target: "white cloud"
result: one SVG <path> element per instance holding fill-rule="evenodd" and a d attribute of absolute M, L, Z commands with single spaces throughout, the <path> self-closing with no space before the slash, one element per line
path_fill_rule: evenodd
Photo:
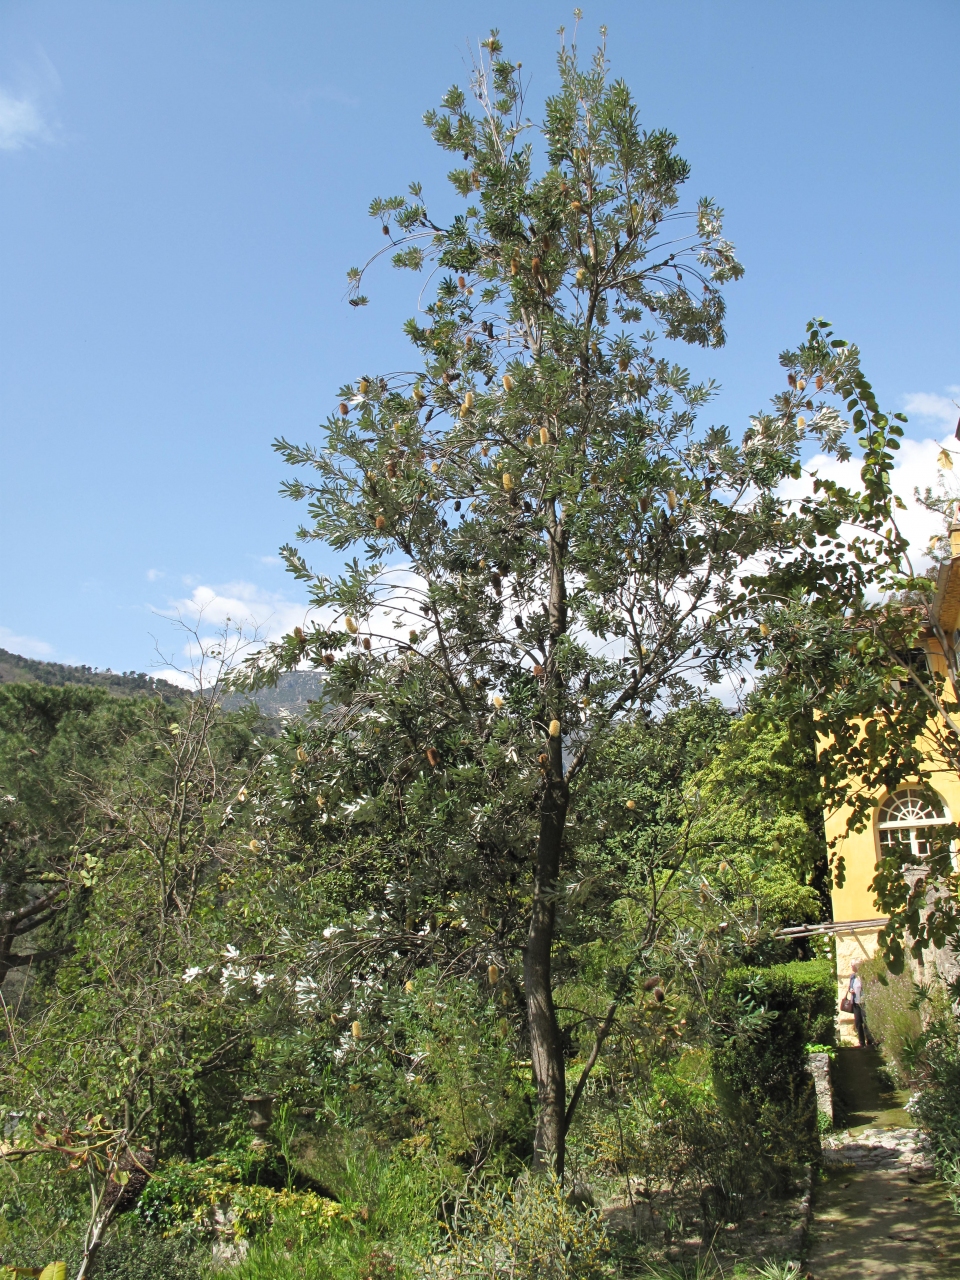
<path fill-rule="evenodd" d="M 265 591 L 253 583 L 240 580 L 217 586 L 205 584 L 196 585 L 189 596 L 169 601 L 167 608 L 157 611 L 169 616 L 176 615 L 207 632 L 217 631 L 229 623 L 264 641 L 274 640 L 291 631 L 294 626 L 303 624 L 305 618 L 310 612 L 309 606 L 290 600 L 281 593 Z"/>
<path fill-rule="evenodd" d="M 42 50 L 38 50 L 30 65 L 20 68 L 17 77 L 19 83 L 16 88 L 9 83 L 0 86 L 0 151 L 18 151 L 36 144 L 53 142 L 58 134 L 56 107 L 56 99 L 61 87 L 60 78 L 54 66 Z"/>
<path fill-rule="evenodd" d="M 18 634 L 5 627 L 0 626 L 0 648 L 27 657 L 43 659 L 50 657 L 54 652 L 54 648 L 47 642 L 31 637 Z"/>
<path fill-rule="evenodd" d="M 925 392 L 914 393 L 906 396 L 903 403 L 904 412 L 909 416 L 925 419 L 944 428 L 955 428 L 960 417 L 960 386 L 953 385 L 946 388 L 948 395 L 946 396 Z"/>
<path fill-rule="evenodd" d="M 38 103 L 29 96 L 17 97 L 0 86 L 0 150 L 19 150 L 34 143 L 49 140 L 51 132 Z"/>
<path fill-rule="evenodd" d="M 146 577 L 149 582 L 153 582 L 165 576 L 164 571 L 151 568 L 146 571 Z"/>

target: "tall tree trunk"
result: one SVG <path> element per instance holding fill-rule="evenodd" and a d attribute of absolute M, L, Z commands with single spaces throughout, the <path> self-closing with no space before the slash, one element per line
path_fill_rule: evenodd
<path fill-rule="evenodd" d="M 568 801 L 568 788 L 564 780 L 562 734 L 547 737 L 546 783 L 541 804 L 532 907 L 524 963 L 524 978 L 533 1075 L 538 1097 L 538 1113 L 535 1140 L 535 1165 L 552 1165 L 558 1177 L 563 1177 L 566 1123 L 565 1065 L 552 988 L 552 950 L 555 927 L 557 890 Z M 550 626 L 547 677 L 547 718 L 559 718 L 563 701 L 563 678 L 556 664 L 556 646 L 568 628 L 564 569 L 565 535 L 553 506 L 549 518 L 551 573 L 548 612 Z"/>
<path fill-rule="evenodd" d="M 533 899 L 524 963 L 524 979 L 533 1075 L 538 1097 L 538 1109 L 535 1142 L 535 1162 L 536 1166 L 552 1165 L 559 1177 L 563 1176 L 566 1102 L 565 1069 L 560 1032 L 553 998 L 551 965 L 555 920 L 556 891 L 567 805 L 562 775 L 557 776 L 551 759 L 549 767 L 553 776 L 548 782 L 542 804 Z M 551 741 L 549 756 L 561 756 L 560 739 Z"/>

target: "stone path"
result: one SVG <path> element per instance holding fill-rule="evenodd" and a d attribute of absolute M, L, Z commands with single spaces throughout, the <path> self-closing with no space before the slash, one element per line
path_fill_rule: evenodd
<path fill-rule="evenodd" d="M 870 1123 L 823 1139 L 824 1180 L 815 1191 L 814 1214 L 806 1265 L 808 1274 L 818 1280 L 947 1280 L 960 1279 L 960 1221 L 942 1184 L 934 1178 L 932 1158 L 921 1133 L 903 1123 L 910 1117 L 899 1108 L 880 1110 L 875 1096 L 849 1099 L 859 1103 L 857 1119 L 870 1117 Z"/>

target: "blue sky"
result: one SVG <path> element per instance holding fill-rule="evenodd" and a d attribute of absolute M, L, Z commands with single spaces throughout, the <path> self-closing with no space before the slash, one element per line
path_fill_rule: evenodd
<path fill-rule="evenodd" d="M 408 365 L 400 322 L 415 309 L 416 280 L 384 270 L 372 282 L 370 307 L 357 313 L 343 302 L 346 269 L 380 246 L 367 202 L 421 178 L 437 209 L 451 208 L 444 163 L 419 120 L 451 82 L 467 83 L 470 45 L 495 25 L 528 74 L 531 115 L 555 84 L 556 28 L 572 21 L 568 3 L 205 2 L 3 0 L 0 28 L 0 646 L 61 661 L 143 670 L 180 643 L 161 613 L 207 601 L 209 617 L 251 615 L 275 633 L 302 617 L 304 595 L 275 559 L 299 513 L 276 493 L 284 468 L 269 446 L 274 435 L 314 440 L 341 383 L 365 371 Z M 957 311 L 960 300 L 960 117 L 956 60 L 960 39 L 957 0 L 804 0 L 610 0 L 585 4 L 579 44 L 586 51 L 605 22 L 613 72 L 629 81 L 646 125 L 672 128 L 693 168 L 688 197 L 714 196 L 748 273 L 729 293 L 728 347 L 720 353 L 676 353 L 724 386 L 712 416 L 738 428 L 779 386 L 778 351 L 796 342 L 813 313 L 862 346 L 866 369 L 888 407 L 912 410 L 901 491 L 936 480 L 934 441 L 953 433 L 960 380 Z"/>

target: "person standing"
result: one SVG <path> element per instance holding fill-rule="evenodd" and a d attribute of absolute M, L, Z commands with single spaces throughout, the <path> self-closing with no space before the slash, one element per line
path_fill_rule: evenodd
<path fill-rule="evenodd" d="M 848 994 L 852 1003 L 852 1009 L 859 1047 L 865 1047 L 873 1044 L 874 1042 L 867 1026 L 863 1004 L 863 983 L 858 971 L 862 962 L 858 960 L 853 963 L 848 989 Z"/>

